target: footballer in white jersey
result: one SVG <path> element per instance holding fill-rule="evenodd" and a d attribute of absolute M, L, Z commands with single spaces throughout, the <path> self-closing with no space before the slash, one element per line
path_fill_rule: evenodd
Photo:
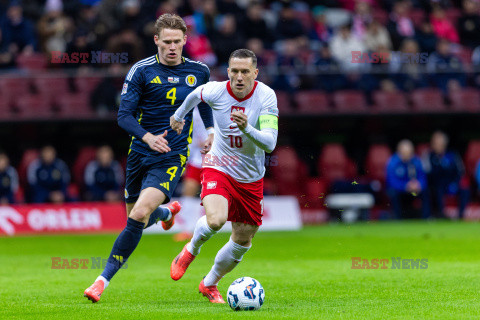
<path fill-rule="evenodd" d="M 202 188 L 201 197 L 206 215 L 198 220 L 191 240 L 171 263 L 171 278 L 178 281 L 201 250 L 202 245 L 224 225 L 227 220 L 232 222 L 232 235 L 229 242 L 218 252 L 211 270 L 200 283 L 199 291 L 213 303 L 225 303 L 217 288 L 217 284 L 224 275 L 232 270 L 241 260 L 244 254 L 250 249 L 253 237 L 262 223 L 263 209 L 263 177 L 265 173 L 264 158 L 266 152 L 272 152 L 276 144 L 278 132 L 278 114 L 277 101 L 274 91 L 264 84 L 255 80 L 258 74 L 257 59 L 252 51 L 245 49 L 238 49 L 231 54 L 228 69 L 229 81 L 208 83 L 199 87 L 189 94 L 170 120 L 171 128 L 180 134 L 183 129 L 185 115 L 200 102 L 205 102 L 212 108 L 215 126 L 213 147 L 204 158 L 202 173 Z"/>

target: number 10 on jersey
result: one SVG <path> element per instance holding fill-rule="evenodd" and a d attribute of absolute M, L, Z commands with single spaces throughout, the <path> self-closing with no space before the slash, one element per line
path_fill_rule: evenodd
<path fill-rule="evenodd" d="M 230 135 L 228 136 L 230 139 L 230 144 L 231 148 L 242 148 L 243 144 L 242 137 L 240 136 L 236 136 Z"/>

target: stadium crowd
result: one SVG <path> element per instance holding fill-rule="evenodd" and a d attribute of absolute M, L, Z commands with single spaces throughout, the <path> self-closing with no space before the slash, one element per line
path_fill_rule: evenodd
<path fill-rule="evenodd" d="M 50 61 L 56 52 L 66 53 L 70 58 L 73 54 L 97 52 L 127 53 L 129 65 L 155 52 L 155 46 L 152 40 L 153 22 L 163 12 L 175 12 L 184 17 L 189 27 L 185 55 L 195 60 L 203 61 L 212 67 L 225 65 L 230 52 L 240 47 L 247 47 L 258 54 L 260 65 L 269 71 L 261 73 L 261 80 L 280 90 L 291 92 L 298 90 L 318 89 L 330 92 L 337 90 L 356 89 L 370 93 L 375 90 L 394 91 L 411 91 L 418 88 L 437 87 L 445 94 L 466 86 L 479 87 L 480 83 L 476 68 L 480 63 L 480 8 L 477 0 L 452 1 L 448 0 L 338 0 L 314 1 L 258 1 L 208 0 L 168 1 L 136 0 L 108 1 L 15 0 L 0 2 L 0 69 L 16 69 L 19 56 L 42 54 Z M 52 69 L 78 68 L 82 69 L 117 68 L 108 63 L 78 63 L 49 64 Z"/>

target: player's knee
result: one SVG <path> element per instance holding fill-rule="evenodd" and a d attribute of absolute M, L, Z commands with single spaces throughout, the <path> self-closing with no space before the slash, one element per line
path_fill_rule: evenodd
<path fill-rule="evenodd" d="M 236 239 L 232 239 L 233 241 L 234 242 L 239 245 L 245 247 L 250 247 L 252 243 L 252 239 L 248 238 L 240 238 Z"/>
<path fill-rule="evenodd" d="M 207 215 L 207 223 L 209 227 L 213 230 L 217 231 L 221 229 L 225 223 L 226 221 L 227 220 L 220 215 Z"/>
<path fill-rule="evenodd" d="M 138 221 L 143 221 L 147 220 L 152 211 L 148 207 L 144 206 L 135 206 L 131 211 L 129 217 Z"/>

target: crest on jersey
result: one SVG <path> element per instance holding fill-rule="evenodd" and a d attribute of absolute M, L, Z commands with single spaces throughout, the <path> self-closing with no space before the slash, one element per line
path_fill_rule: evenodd
<path fill-rule="evenodd" d="M 231 113 L 236 112 L 234 111 L 239 111 L 243 113 L 245 113 L 245 107 L 235 106 L 231 106 Z M 230 126 L 230 129 L 234 129 L 236 124 Z M 233 118 L 229 118 L 231 119 L 232 122 L 233 120 Z"/>
<path fill-rule="evenodd" d="M 186 78 L 186 84 L 191 87 L 195 86 L 197 82 L 197 80 L 195 76 L 193 75 L 188 75 Z"/>
<path fill-rule="evenodd" d="M 122 90 L 121 95 L 123 95 L 127 93 L 128 85 L 129 84 L 125 83 L 124 82 Z"/>
<path fill-rule="evenodd" d="M 212 189 L 216 188 L 217 182 L 218 181 L 209 181 L 207 184 L 207 189 Z"/>
<path fill-rule="evenodd" d="M 174 84 L 179 82 L 179 78 L 177 77 L 168 77 L 168 82 L 170 83 L 174 83 Z"/>

